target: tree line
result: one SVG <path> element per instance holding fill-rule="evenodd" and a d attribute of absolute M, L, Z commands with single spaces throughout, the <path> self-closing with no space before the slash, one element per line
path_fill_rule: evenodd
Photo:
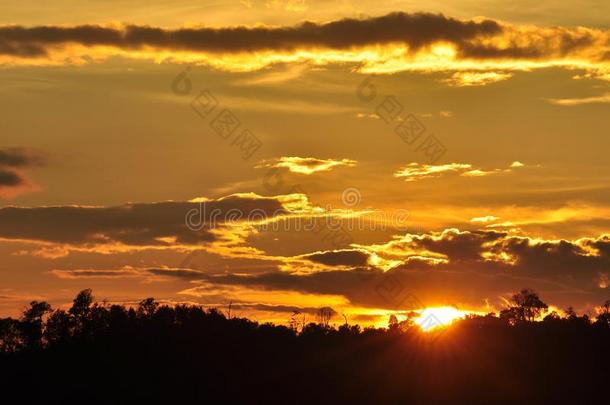
<path fill-rule="evenodd" d="M 205 403 L 417 403 L 443 402 L 464 403 L 523 401 L 563 403 L 567 401 L 587 402 L 605 394 L 610 368 L 610 300 L 602 304 L 596 317 L 580 316 L 570 308 L 562 315 L 548 311 L 548 305 L 533 291 L 526 289 L 515 294 L 500 314 L 470 315 L 448 327 L 423 334 L 415 322 L 416 314 L 411 312 L 403 322 L 391 316 L 387 328 L 362 328 L 348 323 L 347 317 L 337 328 L 329 321 L 338 314 L 329 307 L 321 308 L 316 322 L 299 322 L 294 313 L 287 326 L 254 322 L 214 308 L 208 309 L 194 305 L 162 305 L 150 297 L 131 307 L 95 302 L 91 289 L 79 292 L 68 310 L 54 309 L 46 302 L 33 300 L 18 319 L 0 319 L 0 392 L 7 398 L 16 398 L 22 403 L 148 403 L 181 403 L 195 401 Z"/>

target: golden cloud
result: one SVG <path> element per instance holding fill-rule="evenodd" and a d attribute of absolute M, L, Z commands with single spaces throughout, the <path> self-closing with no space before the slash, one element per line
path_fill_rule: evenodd
<path fill-rule="evenodd" d="M 492 71 L 488 72 L 466 71 L 462 72 L 455 72 L 450 78 L 444 79 L 441 81 L 455 87 L 478 86 L 486 85 L 497 82 L 506 80 L 512 77 L 513 73 L 495 72 Z"/>
<path fill-rule="evenodd" d="M 515 168 L 520 168 L 526 166 L 520 162 L 515 161 L 506 169 L 497 169 L 485 170 L 474 168 L 471 164 L 461 163 L 452 163 L 440 165 L 432 165 L 413 162 L 395 172 L 393 177 L 403 178 L 408 182 L 412 182 L 430 178 L 437 178 L 449 173 L 458 173 L 462 176 L 467 177 L 481 177 L 501 173 L 506 173 L 510 172 Z"/>
<path fill-rule="evenodd" d="M 322 159 L 310 157 L 281 157 L 276 159 L 266 160 L 259 162 L 256 168 L 285 168 L 294 173 L 309 175 L 317 172 L 328 171 L 335 167 L 342 166 L 352 167 L 356 165 L 356 161 L 348 159 Z"/>
<path fill-rule="evenodd" d="M 497 221 L 499 218 L 499 217 L 488 215 L 490 216 L 476 217 L 473 218 L 469 221 L 474 222 L 480 222 L 485 223 Z"/>
<path fill-rule="evenodd" d="M 443 174 L 450 172 L 456 172 L 465 170 L 473 167 L 469 164 L 453 163 L 441 165 L 430 165 L 413 162 L 394 173 L 394 177 L 403 178 L 409 182 L 430 178 L 440 177 Z"/>

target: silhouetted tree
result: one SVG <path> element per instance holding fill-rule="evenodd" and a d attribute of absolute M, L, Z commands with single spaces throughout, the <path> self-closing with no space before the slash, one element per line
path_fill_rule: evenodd
<path fill-rule="evenodd" d="M 73 317 L 64 310 L 55 310 L 49 317 L 47 320 L 44 334 L 47 341 L 52 344 L 57 343 L 67 342 L 74 332 L 75 322 Z"/>
<path fill-rule="evenodd" d="M 308 324 L 303 328 L 301 332 L 301 336 L 310 339 L 318 340 L 322 338 L 328 334 L 330 330 L 329 326 L 322 323 L 312 323 L 314 322 Z"/>
<path fill-rule="evenodd" d="M 87 327 L 87 322 L 89 318 L 90 308 L 93 302 L 92 289 L 86 289 L 79 292 L 73 301 L 73 305 L 68 311 L 75 319 L 76 328 L 80 331 L 84 331 Z"/>
<path fill-rule="evenodd" d="M 601 307 L 600 311 L 597 316 L 595 324 L 599 326 L 603 326 L 606 327 L 610 326 L 610 300 L 608 300 L 604 302 L 604 303 Z"/>
<path fill-rule="evenodd" d="M 41 348 L 43 343 L 42 341 L 44 330 L 43 317 L 48 313 L 52 311 L 51 306 L 46 302 L 32 301 L 29 308 L 26 309 L 23 313 L 20 324 L 20 328 L 24 343 L 29 348 Z"/>
<path fill-rule="evenodd" d="M 610 300 L 606 300 L 604 304 L 602 306 L 602 311 L 605 313 L 610 313 Z"/>
<path fill-rule="evenodd" d="M 588 315 L 584 314 L 582 316 L 578 316 L 573 307 L 569 306 L 565 311 L 566 315 L 565 316 L 565 320 L 571 323 L 575 324 L 588 325 L 590 322 Z"/>
<path fill-rule="evenodd" d="M 578 316 L 573 307 L 569 306 L 565 311 L 565 318 L 568 320 L 573 320 L 577 318 L 578 318 Z"/>
<path fill-rule="evenodd" d="M 154 298 L 149 297 L 141 301 L 140 302 L 138 307 L 137 312 L 140 317 L 151 318 L 155 313 L 159 305 Z"/>
<path fill-rule="evenodd" d="M 116 329 L 122 329 L 126 327 L 129 322 L 130 316 L 129 318 L 128 311 L 123 306 L 114 304 L 110 306 L 109 311 L 109 327 Z"/>
<path fill-rule="evenodd" d="M 398 318 L 397 318 L 395 314 L 392 314 L 389 316 L 388 327 L 390 330 L 397 329 L 399 324 Z"/>
<path fill-rule="evenodd" d="M 342 324 L 338 329 L 338 333 L 341 335 L 349 335 L 356 336 L 360 334 L 361 332 L 361 328 L 360 326 L 356 324 L 357 325 Z"/>
<path fill-rule="evenodd" d="M 516 323 L 525 320 L 522 311 L 517 307 L 511 306 L 500 311 L 499 316 L 500 319 L 511 325 L 515 325 Z"/>
<path fill-rule="evenodd" d="M 406 319 L 400 322 L 398 326 L 401 330 L 405 331 L 411 328 L 416 325 L 415 321 L 417 317 L 418 318 L 422 315 L 418 312 L 414 311 L 408 311 L 406 315 Z"/>
<path fill-rule="evenodd" d="M 318 310 L 318 323 L 324 327 L 328 327 L 331 319 L 336 313 L 331 307 L 323 307 Z"/>
<path fill-rule="evenodd" d="M 543 321 L 546 322 L 556 322 L 561 321 L 561 317 L 559 315 L 556 311 L 552 311 L 543 318 Z"/>
<path fill-rule="evenodd" d="M 535 292 L 529 289 L 523 289 L 519 293 L 512 295 L 511 300 L 512 304 L 507 308 L 501 311 L 500 317 L 507 320 L 512 324 L 519 322 L 526 321 L 532 322 L 548 309 L 548 305 L 543 302 Z"/>
<path fill-rule="evenodd" d="M 5 318 L 0 320 L 0 352 L 13 352 L 18 350 L 22 348 L 24 343 L 20 330 L 20 321 L 9 318 Z"/>
<path fill-rule="evenodd" d="M 299 321 L 298 317 L 301 313 L 298 310 L 294 310 L 292 314 L 289 321 L 289 328 L 296 333 L 298 330 L 299 325 Z"/>

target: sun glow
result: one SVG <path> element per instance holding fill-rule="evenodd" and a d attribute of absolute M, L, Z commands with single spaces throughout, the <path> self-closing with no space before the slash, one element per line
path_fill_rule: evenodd
<path fill-rule="evenodd" d="M 447 326 L 454 322 L 457 319 L 464 318 L 466 315 L 476 313 L 472 311 L 466 311 L 460 310 L 454 307 L 446 306 L 442 307 L 436 307 L 428 308 L 418 311 L 420 316 L 414 319 L 415 323 L 425 332 L 429 332 L 437 328 Z"/>

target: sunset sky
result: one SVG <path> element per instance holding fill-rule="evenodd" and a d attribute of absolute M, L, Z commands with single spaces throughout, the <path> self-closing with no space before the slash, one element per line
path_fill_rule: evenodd
<path fill-rule="evenodd" d="M 335 321 L 385 325 L 389 315 L 436 306 L 480 313 L 499 311 L 514 291 L 534 288 L 554 310 L 573 306 L 579 313 L 591 313 L 610 296 L 610 166 L 608 162 L 610 102 L 610 1 L 534 1 L 485 0 L 426 1 L 270 0 L 201 1 L 33 0 L 0 2 L 0 316 L 15 315 L 31 300 L 46 300 L 58 307 L 68 306 L 76 292 L 91 287 L 97 299 L 129 304 L 150 296 L 167 303 L 186 302 L 226 308 L 259 321 L 286 322 L 296 310 L 313 320 L 319 307 L 332 307 Z"/>

